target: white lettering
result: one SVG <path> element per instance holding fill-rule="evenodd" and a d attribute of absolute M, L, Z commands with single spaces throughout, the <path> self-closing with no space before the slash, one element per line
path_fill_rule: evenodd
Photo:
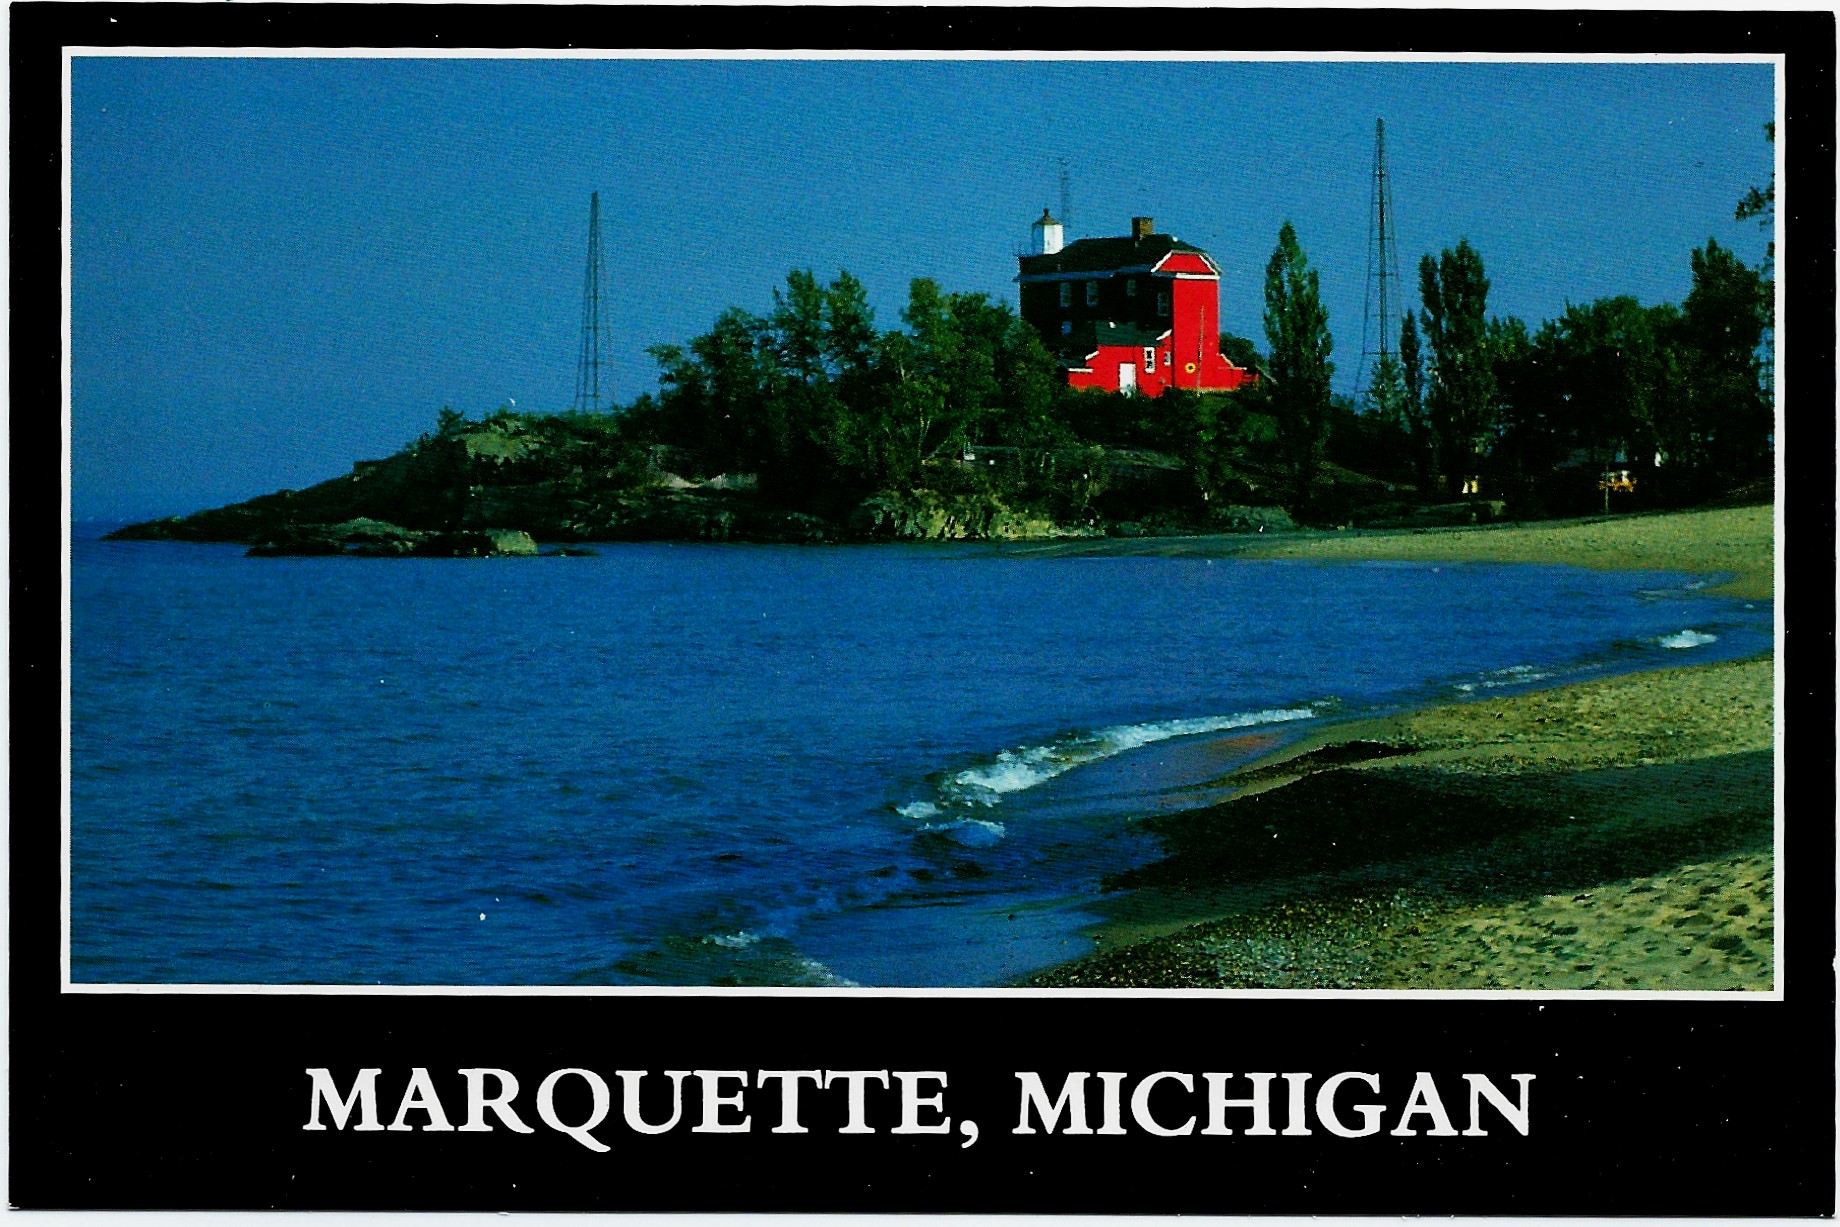
<path fill-rule="evenodd" d="M 815 1087 L 822 1087 L 822 1072 L 817 1070 L 762 1070 L 757 1073 L 758 1084 L 764 1088 L 768 1081 L 776 1079 L 782 1081 L 782 1122 L 771 1131 L 777 1134 L 803 1134 L 809 1131 L 798 1123 L 799 1083 L 803 1080 L 809 1079 Z"/>
<path fill-rule="evenodd" d="M 334 1128 L 344 1130 L 355 1105 L 359 1109 L 360 1122 L 353 1131 L 381 1131 L 384 1127 L 377 1121 L 375 1082 L 377 1075 L 382 1072 L 379 1068 L 361 1069 L 356 1076 L 350 1094 L 342 1099 L 338 1094 L 336 1086 L 327 1068 L 312 1068 L 305 1071 L 312 1080 L 309 1122 L 302 1129 L 311 1131 L 327 1129 L 320 1121 L 320 1107 L 323 1101 L 332 1116 Z"/>
<path fill-rule="evenodd" d="M 1312 1075 L 1306 1072 L 1288 1072 L 1283 1075 L 1288 1087 L 1288 1107 L 1287 1126 L 1282 1132 L 1282 1136 L 1310 1136 L 1312 1132 L 1307 1125 L 1306 1098 L 1306 1089 Z"/>
<path fill-rule="evenodd" d="M 1249 1073 L 1244 1076 L 1253 1083 L 1253 1092 L 1249 1098 L 1232 1099 L 1226 1098 L 1226 1083 L 1234 1074 L 1208 1072 L 1203 1075 L 1209 1089 L 1209 1124 L 1202 1132 L 1207 1135 L 1231 1135 L 1234 1131 L 1225 1124 L 1226 1108 L 1251 1108 L 1254 1122 L 1246 1132 L 1248 1136 L 1272 1136 L 1276 1132 L 1270 1127 L 1271 1107 L 1270 1089 L 1276 1073 Z"/>
<path fill-rule="evenodd" d="M 1111 1072 L 1101 1071 L 1097 1075 L 1102 1084 L 1103 1090 L 1102 1098 L 1103 1118 L 1102 1124 L 1098 1131 L 1099 1135 L 1125 1135 L 1126 1131 L 1122 1124 L 1122 1103 L 1121 1086 L 1127 1075 L 1123 1072 Z"/>
<path fill-rule="evenodd" d="M 1166 1080 L 1176 1081 L 1187 1091 L 1192 1094 L 1194 1087 L 1193 1078 L 1189 1074 L 1171 1071 L 1161 1071 L 1150 1075 L 1138 1084 L 1131 1097 L 1132 1115 L 1139 1127 L 1155 1135 L 1167 1137 L 1181 1136 L 1194 1132 L 1195 1118 L 1191 1115 L 1183 1125 L 1175 1128 L 1165 1128 L 1154 1119 L 1149 1110 L 1150 1093 L 1159 1082 Z"/>
<path fill-rule="evenodd" d="M 1040 1076 L 1033 1072 L 1017 1072 L 1021 1097 L 1018 1126 L 1013 1130 L 1013 1134 L 1032 1134 L 1037 1131 L 1028 1123 L 1031 1104 L 1046 1133 L 1053 1135 L 1063 1109 L 1068 1113 L 1069 1126 L 1061 1132 L 1067 1135 L 1087 1135 L 1092 1132 L 1085 1122 L 1085 1082 L 1089 1075 L 1085 1072 L 1069 1072 L 1059 1095 L 1051 1105 Z"/>
<path fill-rule="evenodd" d="M 515 1132 L 529 1135 L 536 1130 L 522 1122 L 510 1105 L 519 1090 L 517 1079 L 509 1071 L 492 1068 L 469 1068 L 460 1070 L 467 1083 L 467 1123 L 460 1126 L 459 1130 L 472 1132 L 491 1131 L 492 1126 L 484 1122 L 484 1113 L 489 1109 L 497 1115 L 502 1123 Z M 500 1085 L 500 1095 L 488 1098 L 485 1093 L 485 1079 L 489 1076 L 497 1079 Z"/>
<path fill-rule="evenodd" d="M 424 1127 L 426 1131 L 453 1131 L 453 1126 L 449 1123 L 426 1068 L 415 1067 L 393 1123 L 387 1128 L 391 1131 L 412 1131 L 415 1127 L 405 1122 L 406 1114 L 413 1109 L 421 1109 L 429 1115 L 429 1123 Z"/>
<path fill-rule="evenodd" d="M 1363 1126 L 1358 1130 L 1350 1129 L 1342 1123 L 1336 1112 L 1335 1095 L 1343 1083 L 1350 1080 L 1362 1081 L 1378 1094 L 1379 1086 L 1377 1075 L 1351 1071 L 1345 1071 L 1331 1076 L 1319 1088 L 1316 1098 L 1316 1114 L 1328 1130 L 1336 1136 L 1353 1138 L 1372 1135 L 1380 1129 L 1379 1119 L 1383 1110 L 1379 1105 L 1369 1104 L 1355 1105 L 1355 1109 L 1363 1118 Z"/>
<path fill-rule="evenodd" d="M 1519 1086 L 1519 1106 L 1511 1104 L 1504 1093 L 1483 1074 L 1463 1074 L 1469 1085 L 1469 1127 L 1463 1131 L 1464 1136 L 1487 1136 L 1479 1121 L 1479 1098 L 1487 1098 L 1522 1137 L 1528 1136 L 1530 1123 L 1529 1114 L 1529 1085 L 1536 1075 L 1530 1074 L 1516 1074 L 1510 1076 Z"/>
<path fill-rule="evenodd" d="M 647 1071 L 617 1070 L 616 1075 L 621 1082 L 623 1094 L 623 1116 L 625 1124 L 636 1132 L 648 1135 L 656 1135 L 668 1132 L 678 1124 L 682 1111 L 682 1081 L 690 1071 L 674 1070 L 663 1071 L 672 1082 L 672 1112 L 669 1120 L 661 1125 L 649 1125 L 643 1118 L 640 1105 L 640 1088 Z"/>
<path fill-rule="evenodd" d="M 1413 1116 L 1423 1114 L 1431 1117 L 1432 1125 L 1428 1136 L 1457 1136 L 1457 1131 L 1453 1128 L 1431 1075 L 1425 1071 L 1419 1071 L 1410 1096 L 1395 1126 L 1390 1132 L 1392 1136 L 1416 1136 L 1416 1131 L 1408 1124 Z"/>
<path fill-rule="evenodd" d="M 745 1071 L 733 1070 L 696 1070 L 695 1075 L 703 1082 L 702 1122 L 693 1127 L 693 1132 L 716 1133 L 749 1132 L 752 1119 L 744 1113 L 739 1121 L 725 1124 L 721 1120 L 721 1108 L 732 1107 L 738 1110 L 744 1109 L 743 1094 L 738 1091 L 733 1097 L 723 1097 L 720 1093 L 721 1082 L 726 1079 L 740 1080 L 745 1091 L 747 1077 Z"/>
<path fill-rule="evenodd" d="M 943 1092 L 947 1085 L 947 1074 L 942 1071 L 895 1071 L 894 1076 L 901 1082 L 901 1124 L 891 1131 L 896 1134 L 945 1134 L 951 1131 L 951 1118 L 943 1114 Z M 942 1117 L 937 1124 L 923 1125 L 919 1122 L 919 1111 L 922 1106 L 931 1108 Z M 937 1082 L 940 1092 L 926 1098 L 919 1097 L 920 1084 L 923 1080 Z"/>
<path fill-rule="evenodd" d="M 590 1131 L 604 1120 L 610 1109 L 610 1093 L 606 1082 L 593 1071 L 576 1068 L 568 1068 L 552 1072 L 539 1086 L 537 1097 L 537 1108 L 540 1119 L 551 1128 L 570 1136 L 592 1151 L 604 1154 L 611 1148 L 591 1136 Z M 593 1097 L 590 1119 L 578 1125 L 569 1125 L 557 1116 L 554 1103 L 554 1090 L 561 1078 L 573 1074 L 588 1083 Z"/>
<path fill-rule="evenodd" d="M 876 1071 L 827 1071 L 825 1084 L 826 1090 L 842 1079 L 848 1086 L 849 1122 L 838 1132 L 846 1134 L 871 1134 L 876 1131 L 865 1123 L 864 1116 L 865 1082 L 875 1078 L 885 1089 L 888 1084 L 888 1071 Z"/>

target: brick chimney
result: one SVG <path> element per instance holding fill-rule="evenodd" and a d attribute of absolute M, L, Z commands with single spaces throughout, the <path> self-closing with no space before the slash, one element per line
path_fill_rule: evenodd
<path fill-rule="evenodd" d="M 1150 237 L 1154 234 L 1154 220 L 1150 217 L 1132 217 L 1131 237 L 1135 240 L 1139 240 Z"/>

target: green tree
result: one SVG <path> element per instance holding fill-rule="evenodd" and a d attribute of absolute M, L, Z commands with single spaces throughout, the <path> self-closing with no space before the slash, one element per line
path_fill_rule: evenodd
<path fill-rule="evenodd" d="M 1008 318 L 983 295 L 948 295 L 929 277 L 911 281 L 908 302 L 901 314 L 908 331 L 884 334 L 878 343 L 876 400 L 860 426 L 877 485 L 918 484 L 924 464 L 952 446 L 966 444 L 985 411 L 999 396 L 995 355 L 1007 330 Z"/>
<path fill-rule="evenodd" d="M 1058 363 L 1042 341 L 1037 329 L 1012 315 L 1004 330 L 997 353 L 998 411 L 989 426 L 997 443 L 1024 448 L 1048 448 L 1068 445 L 1073 441 L 1062 412 L 1068 391 Z"/>
<path fill-rule="evenodd" d="M 1266 271 L 1264 324 L 1270 355 L 1267 366 L 1269 379 L 1268 402 L 1279 427 L 1280 440 L 1294 483 L 1294 502 L 1299 508 L 1308 501 L 1311 484 L 1322 460 L 1330 402 L 1331 354 L 1333 346 L 1326 309 L 1321 304 L 1318 273 L 1310 267 L 1290 221 L 1284 223 Z"/>
<path fill-rule="evenodd" d="M 1734 215 L 1735 220 L 1747 220 L 1754 217 L 1760 218 L 1760 226 L 1773 232 L 1767 246 L 1763 273 L 1766 279 L 1773 277 L 1774 242 L 1773 235 L 1775 192 L 1774 174 L 1773 169 L 1768 185 L 1761 189 L 1753 185 L 1737 204 Z M 1766 139 L 1773 146 L 1775 134 L 1774 120 L 1764 124 Z"/>
<path fill-rule="evenodd" d="M 1761 274 L 1766 310 L 1762 343 L 1763 348 L 1761 374 L 1766 399 L 1771 402 L 1771 411 L 1773 416 L 1774 386 L 1774 335 L 1775 313 L 1774 290 L 1774 225 L 1775 183 L 1773 170 L 1766 188 L 1760 189 L 1753 185 L 1735 208 L 1735 220 L 1759 219 L 1759 225 L 1769 233 Z M 1764 124 L 1766 139 L 1773 147 L 1775 134 L 1774 120 Z"/>
<path fill-rule="evenodd" d="M 1765 383 L 1765 336 L 1773 308 L 1773 294 L 1761 271 L 1749 267 L 1711 239 L 1691 256 L 1693 282 L 1680 322 L 1687 402 L 1680 427 L 1667 441 L 1680 452 L 1680 460 L 1703 470 L 1740 480 L 1768 472 L 1773 413 Z"/>
<path fill-rule="evenodd" d="M 868 302 L 866 289 L 858 279 L 845 270 L 825 289 L 822 309 L 824 333 L 823 348 L 831 373 L 847 389 L 866 378 L 872 372 L 876 339 L 873 310 Z"/>
<path fill-rule="evenodd" d="M 1618 296 L 1583 305 L 1569 305 L 1558 324 L 1557 389 L 1562 408 L 1557 426 L 1600 464 L 1622 463 L 1644 468 L 1659 448 L 1658 420 L 1667 411 L 1661 400 L 1666 387 L 1666 341 L 1677 313 L 1673 307 L 1644 308 L 1631 296 Z"/>
<path fill-rule="evenodd" d="M 1402 364 L 1393 353 L 1381 354 L 1375 364 L 1360 413 L 1352 420 L 1343 420 L 1331 431 L 1331 453 L 1348 457 L 1340 462 L 1370 473 L 1402 478 L 1409 474 L 1416 476 L 1415 442 L 1406 402 L 1407 394 Z M 1347 447 L 1336 444 L 1335 429 L 1350 436 Z"/>
<path fill-rule="evenodd" d="M 1547 414 L 1552 398 L 1548 354 L 1541 346 L 1541 335 L 1530 332 L 1524 321 L 1514 317 L 1489 321 L 1489 345 L 1496 390 L 1494 412 L 1494 442 L 1491 448 L 1489 472 L 1494 487 L 1521 494 L 1529 490 L 1535 477 L 1553 468 L 1570 450 L 1554 451 L 1556 435 Z"/>
<path fill-rule="evenodd" d="M 775 289 L 767 352 L 761 368 L 765 404 L 761 477 L 763 486 L 789 501 L 804 501 L 814 488 L 829 485 L 835 475 L 835 436 L 843 409 L 833 380 L 832 349 L 827 323 L 830 296 L 810 269 L 790 271 L 784 292 Z"/>
<path fill-rule="evenodd" d="M 1252 341 L 1232 333 L 1222 332 L 1219 336 L 1219 352 L 1232 364 L 1243 369 L 1258 372 L 1264 370 L 1265 362 Z"/>
<path fill-rule="evenodd" d="M 719 315 L 712 330 L 684 346 L 660 345 L 650 351 L 660 365 L 661 396 L 643 421 L 657 439 L 692 452 L 706 470 L 757 472 L 764 492 L 787 505 L 819 507 L 865 483 L 868 464 L 858 418 L 873 399 L 878 341 L 864 287 L 846 271 L 826 286 L 809 270 L 793 270 L 773 296 L 773 310 L 764 318 L 735 307 Z"/>
<path fill-rule="evenodd" d="M 1401 364 L 1395 355 L 1389 352 L 1381 355 L 1375 364 L 1366 394 L 1365 411 L 1383 422 L 1404 432 L 1408 425 L 1405 407 L 1405 386 Z"/>
<path fill-rule="evenodd" d="M 1421 491 L 1428 493 L 1436 482 L 1436 445 L 1425 413 L 1423 356 L 1416 314 L 1408 309 L 1402 318 L 1399 345 L 1402 396 L 1400 403 L 1411 445 L 1412 469 Z"/>
<path fill-rule="evenodd" d="M 1464 238 L 1455 250 L 1446 249 L 1438 260 L 1426 254 L 1419 265 L 1424 324 L 1432 361 L 1425 396 L 1426 417 L 1436 445 L 1434 472 L 1441 486 L 1476 475 L 1479 454 L 1487 442 L 1495 390 L 1488 346 L 1486 298 L 1489 287 L 1480 256 Z"/>
<path fill-rule="evenodd" d="M 660 365 L 661 441 L 698 453 L 711 471 L 757 471 L 765 453 L 768 377 L 772 362 L 768 321 L 738 308 L 731 308 L 720 314 L 710 332 L 694 338 L 687 347 L 657 344 L 648 351 Z"/>

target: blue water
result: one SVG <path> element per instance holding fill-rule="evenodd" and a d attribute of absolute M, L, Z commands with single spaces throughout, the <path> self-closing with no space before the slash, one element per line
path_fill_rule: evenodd
<path fill-rule="evenodd" d="M 72 547 L 71 970 L 73 981 L 111 983 L 986 985 L 1083 952 L 1081 907 L 1103 874 L 1156 855 L 1134 817 L 1199 800 L 1222 769 L 1332 716 L 1645 667 L 1752 654 L 1770 645 L 1771 605 L 1708 597 L 1689 575 L 1615 575 L 1556 568 L 1011 555 L 988 547 L 603 546 L 597 557 L 476 560 L 245 559 L 239 547 L 99 541 L 101 527 L 79 524 Z"/>

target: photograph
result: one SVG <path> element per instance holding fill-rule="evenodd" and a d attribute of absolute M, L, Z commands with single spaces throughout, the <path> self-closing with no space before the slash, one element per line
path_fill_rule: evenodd
<path fill-rule="evenodd" d="M 189 56 L 71 58 L 71 984 L 1774 990 L 1774 65 L 1765 59 L 1592 63 Z"/>
<path fill-rule="evenodd" d="M 13 7 L 13 558 L 10 1205 L 28 1209 L 1204 1214 L 1831 1214 L 1833 1210 L 1833 16 L 1555 14 L 1528 23 L 1352 11 L 1335 31 L 1211 10 L 1163 14 L 1149 51 L 1040 51 L 1123 11 L 1034 9 L 885 13 L 836 9 L 833 29 L 742 9 L 718 46 L 607 47 L 609 8 L 377 8 L 374 32 L 344 9 L 23 4 Z M 56 814 L 19 790 L 55 767 Z"/>

